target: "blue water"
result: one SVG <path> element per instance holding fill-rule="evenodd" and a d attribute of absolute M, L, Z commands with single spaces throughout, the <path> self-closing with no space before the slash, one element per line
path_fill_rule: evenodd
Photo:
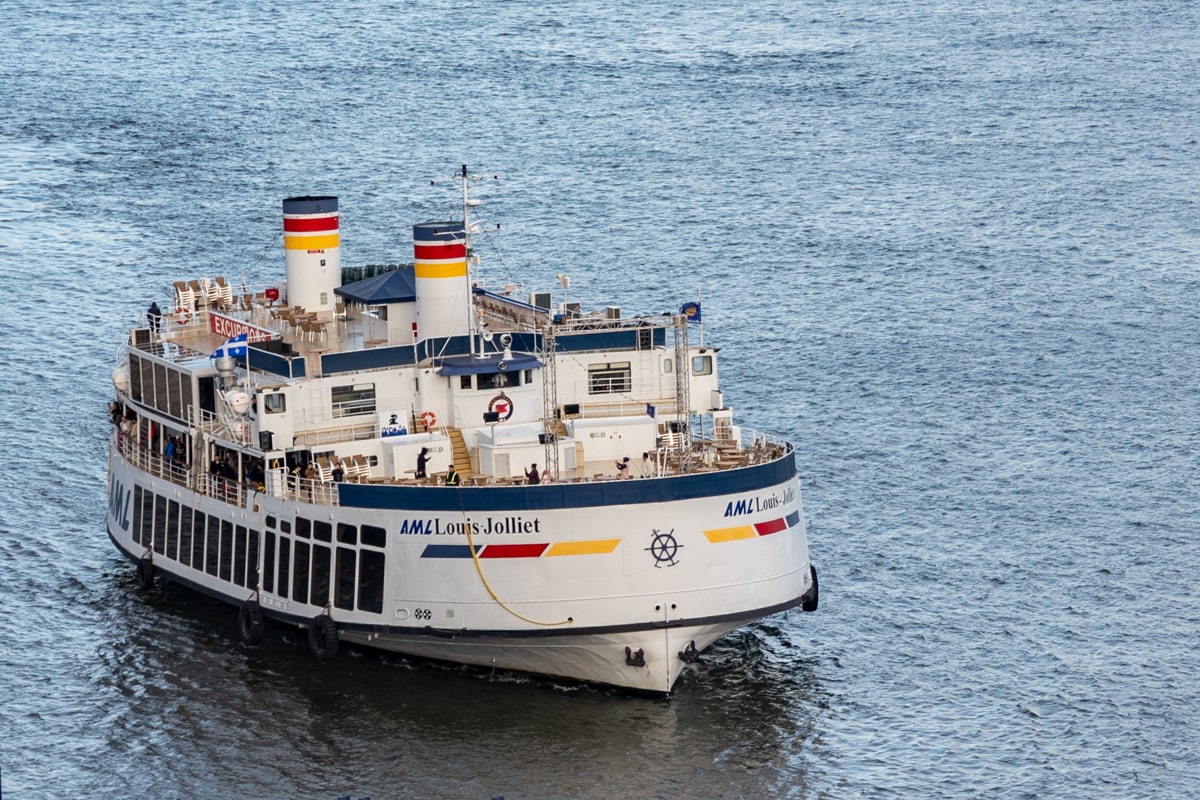
<path fill-rule="evenodd" d="M 1200 9 L 1185 1 L 835 2 L 470 4 L 207 2 L 9 2 L 0 9 L 0 357 L 5 379 L 0 414 L 0 788 L 6 797 L 327 798 L 1191 797 L 1200 783 L 1200 625 L 1195 583 L 1200 512 L 1200 142 Z M 740 630 L 710 650 L 667 702 L 361 654 L 318 668 L 299 635 L 280 630 L 255 650 L 238 645 L 234 610 L 171 587 L 144 595 L 104 533 L 105 406 L 117 342 L 137 315 L 179 277 L 222 274 L 260 282 L 282 275 L 279 200 L 300 193 L 341 197 L 344 264 L 407 261 L 412 222 L 453 213 L 459 164 L 499 178 L 479 185 L 484 220 L 503 226 L 483 241 L 484 280 L 551 289 L 556 272 L 571 274 L 570 299 L 647 314 L 702 296 L 705 340 L 721 347 L 724 393 L 748 424 L 797 441 L 811 545 L 824 593 L 818 614 L 788 613 Z"/>

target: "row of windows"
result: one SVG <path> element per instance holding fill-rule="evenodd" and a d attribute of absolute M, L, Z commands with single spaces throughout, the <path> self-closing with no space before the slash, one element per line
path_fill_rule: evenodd
<path fill-rule="evenodd" d="M 186 419 L 187 410 L 193 403 L 191 377 L 190 373 L 170 368 L 159 362 L 149 359 L 139 357 L 131 353 L 128 360 L 130 395 L 133 401 L 152 407 L 164 414 L 180 420 Z"/>
<path fill-rule="evenodd" d="M 630 362 L 614 362 L 588 365 L 588 388 L 589 394 L 627 393 L 631 391 L 632 383 L 632 371 Z M 711 355 L 698 355 L 691 358 L 692 374 L 699 376 L 713 374 L 713 360 Z M 673 368 L 673 360 L 663 360 L 663 373 L 671 373 Z"/>
<path fill-rule="evenodd" d="M 373 525 L 358 526 L 297 518 L 293 529 L 292 521 L 267 517 L 268 530 L 262 536 L 262 591 L 321 607 L 331 600 L 338 609 L 382 613 L 385 565 L 386 530 Z M 260 532 L 201 511 L 134 486 L 132 533 L 134 541 L 161 556 L 244 588 L 253 589 L 258 583 Z"/>

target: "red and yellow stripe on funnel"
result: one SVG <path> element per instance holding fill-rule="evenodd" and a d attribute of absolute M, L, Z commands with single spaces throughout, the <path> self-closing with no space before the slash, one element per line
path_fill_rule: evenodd
<path fill-rule="evenodd" d="M 445 222 L 443 223 L 425 223 L 414 225 L 414 271 L 416 279 L 466 278 L 468 273 L 464 225 L 460 222 Z"/>
<path fill-rule="evenodd" d="M 321 251 L 340 247 L 339 220 L 336 198 L 329 197 L 315 198 L 290 198 L 284 201 L 284 237 L 285 251 Z"/>

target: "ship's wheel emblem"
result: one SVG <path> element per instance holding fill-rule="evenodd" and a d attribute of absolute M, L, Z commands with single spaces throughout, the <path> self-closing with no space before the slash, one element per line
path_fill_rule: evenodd
<path fill-rule="evenodd" d="M 644 549 L 650 552 L 655 558 L 655 567 L 668 566 L 674 566 L 677 562 L 674 558 L 682 547 L 677 541 L 673 534 L 673 529 L 666 533 L 662 533 L 657 529 L 653 529 L 651 545 Z"/>

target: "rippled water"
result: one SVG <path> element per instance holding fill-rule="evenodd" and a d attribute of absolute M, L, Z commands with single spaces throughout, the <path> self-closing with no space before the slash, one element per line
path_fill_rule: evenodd
<path fill-rule="evenodd" d="M 6 389 L 0 400 L 0 609 L 0 786 L 8 797 L 923 797 L 1187 797 L 1200 781 L 1200 622 L 1194 582 L 1200 498 L 1198 108 L 1200 10 L 1185 2 L 741 3 L 373 4 L 15 2 L 0 12 L 0 308 Z M 486 219 L 504 230 L 485 243 L 485 278 L 548 288 L 559 271 L 572 275 L 571 299 L 637 313 L 666 310 L 703 293 L 706 339 L 722 347 L 725 396 L 750 423 L 797 440 L 810 538 L 824 593 L 818 614 L 789 613 L 740 630 L 715 646 L 666 702 L 364 654 L 318 668 L 297 634 L 278 629 L 260 648 L 239 645 L 233 610 L 171 586 L 145 595 L 103 532 L 107 376 L 125 326 L 178 276 L 223 273 L 260 281 L 282 273 L 278 201 L 296 193 L 335 193 L 341 198 L 345 264 L 406 260 L 412 222 L 454 209 L 448 178 L 462 162 L 501 178 L 481 187 Z"/>

